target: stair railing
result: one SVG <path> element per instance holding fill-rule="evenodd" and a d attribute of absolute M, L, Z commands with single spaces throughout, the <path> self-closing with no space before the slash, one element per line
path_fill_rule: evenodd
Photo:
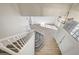
<path fill-rule="evenodd" d="M 33 31 L 29 33 L 26 33 L 26 32 L 12 36 L 5 38 L 1 39 L 0 42 L 0 49 L 10 54 L 14 55 L 18 55 L 18 54 L 20 51 L 26 44 L 31 37 L 31 36 L 35 34 L 31 34 L 33 33 Z"/>

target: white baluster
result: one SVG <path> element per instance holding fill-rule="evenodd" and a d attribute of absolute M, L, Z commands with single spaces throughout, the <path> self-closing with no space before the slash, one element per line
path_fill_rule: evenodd
<path fill-rule="evenodd" d="M 12 46 L 13 44 L 13 47 L 17 49 L 19 52 L 20 49 L 15 46 L 9 39 L 8 41 Z"/>
<path fill-rule="evenodd" d="M 25 44 L 24 40 L 22 39 L 22 35 L 19 35 L 19 37 L 21 39 L 22 42 L 21 42 L 23 46 Z M 23 42 L 23 43 L 22 43 Z"/>
<path fill-rule="evenodd" d="M 15 37 L 16 41 L 16 43 L 21 47 L 19 48 L 23 48 L 21 46 L 17 41 L 18 40 L 20 39 L 16 37 L 19 37 L 17 36 Z"/>

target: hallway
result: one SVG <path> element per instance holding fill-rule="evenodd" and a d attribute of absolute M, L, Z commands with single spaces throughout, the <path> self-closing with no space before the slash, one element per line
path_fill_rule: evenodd
<path fill-rule="evenodd" d="M 50 29 L 45 28 L 37 25 L 38 26 L 34 25 L 33 28 L 34 30 L 43 34 L 44 36 L 44 45 L 39 51 L 35 51 L 35 54 L 38 55 L 60 55 L 61 53 L 59 48 L 55 40 L 52 36 L 52 34 L 50 30 Z"/>

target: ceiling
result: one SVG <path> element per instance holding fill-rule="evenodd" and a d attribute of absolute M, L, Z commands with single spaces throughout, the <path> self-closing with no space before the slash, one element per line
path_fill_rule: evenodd
<path fill-rule="evenodd" d="M 18 4 L 17 4 L 20 12 L 22 16 L 62 16 L 66 15 L 68 11 L 71 4 L 72 3 L 68 4 L 70 3 L 20 3 Z M 74 4 L 74 6 L 73 10 L 75 10 L 76 9 L 79 10 L 79 8 L 77 8 L 77 5 L 79 7 L 79 4 Z M 75 9 L 74 9 L 74 8 L 75 8 Z"/>
<path fill-rule="evenodd" d="M 62 13 L 64 15 L 67 11 L 69 7 L 70 4 L 52 4 L 54 3 L 49 4 L 47 3 L 43 4 L 39 3 L 38 4 L 34 3 L 36 4 L 32 3 L 21 3 L 23 4 L 18 4 L 18 5 L 21 15 L 26 16 L 49 16 L 58 15 Z"/>

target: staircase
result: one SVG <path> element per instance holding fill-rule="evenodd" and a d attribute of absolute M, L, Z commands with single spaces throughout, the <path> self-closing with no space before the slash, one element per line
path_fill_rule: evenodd
<path fill-rule="evenodd" d="M 41 33 L 37 32 L 35 32 L 35 51 L 39 51 L 44 45 L 44 37 Z"/>
<path fill-rule="evenodd" d="M 0 55 L 15 55 L 22 54 L 22 51 L 21 53 L 22 49 L 25 50 L 23 49 L 27 44 L 27 42 L 31 39 L 33 39 L 34 41 L 34 32 L 32 31 L 33 32 L 25 33 L 27 32 L 19 34 L 5 38 L 0 40 Z M 32 37 L 33 38 L 31 38 L 31 37 Z M 28 48 L 29 48 L 29 47 L 28 46 Z M 26 48 L 26 50 L 27 50 L 27 49 Z"/>
<path fill-rule="evenodd" d="M 0 49 L 0 55 L 12 55 L 8 53 Z"/>
<path fill-rule="evenodd" d="M 51 35 L 56 33 L 52 32 L 57 30 L 53 30 L 53 31 L 51 29 L 44 27 L 42 27 L 38 25 L 33 25 L 32 28 L 36 33 L 35 34 L 35 55 L 61 55 L 61 52 L 58 45 L 56 41 L 56 39 L 54 39 L 53 35 Z"/>

